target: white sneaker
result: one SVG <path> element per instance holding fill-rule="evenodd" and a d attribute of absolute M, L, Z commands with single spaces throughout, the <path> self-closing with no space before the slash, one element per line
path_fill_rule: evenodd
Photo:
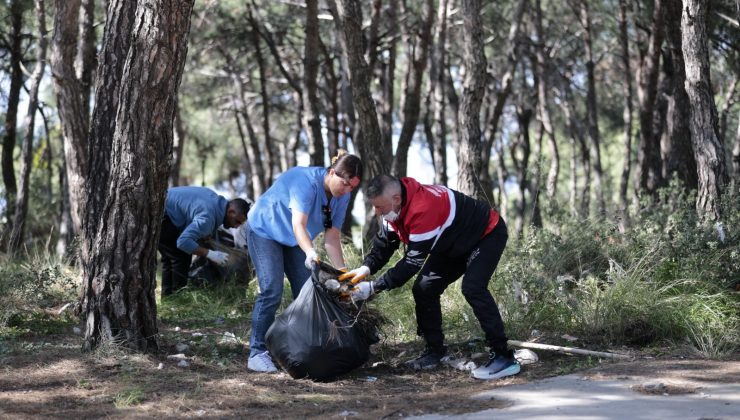
<path fill-rule="evenodd" d="M 265 352 L 259 353 L 251 357 L 249 357 L 247 367 L 250 370 L 257 372 L 271 373 L 278 371 L 274 364 L 269 354 L 266 350 Z"/>

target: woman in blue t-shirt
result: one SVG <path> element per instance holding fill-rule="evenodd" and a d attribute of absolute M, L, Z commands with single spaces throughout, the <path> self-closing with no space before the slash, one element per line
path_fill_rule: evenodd
<path fill-rule="evenodd" d="M 340 240 L 342 226 L 352 191 L 360 185 L 363 169 L 361 159 L 341 149 L 329 168 L 317 167 L 294 167 L 282 174 L 276 181 L 257 201 L 250 211 L 245 232 L 250 256 L 255 267 L 260 291 L 253 310 L 248 369 L 260 372 L 273 372 L 277 370 L 266 348 L 265 335 L 273 321 L 282 297 L 284 274 L 288 277 L 294 299 L 310 275 L 310 268 L 319 259 L 311 241 L 321 232 L 325 231 L 325 249 L 334 267 L 345 267 Z"/>

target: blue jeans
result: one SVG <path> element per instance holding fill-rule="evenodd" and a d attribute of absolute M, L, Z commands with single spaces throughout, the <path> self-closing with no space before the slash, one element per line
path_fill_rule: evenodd
<path fill-rule="evenodd" d="M 291 247 L 261 236 L 253 232 L 247 224 L 246 235 L 249 253 L 255 267 L 260 291 L 256 299 L 252 315 L 252 330 L 250 340 L 250 357 L 266 351 L 265 335 L 274 320 L 277 309 L 281 302 L 284 284 L 284 273 L 288 278 L 294 300 L 310 275 L 310 271 L 305 267 L 305 253 L 297 246 Z"/>

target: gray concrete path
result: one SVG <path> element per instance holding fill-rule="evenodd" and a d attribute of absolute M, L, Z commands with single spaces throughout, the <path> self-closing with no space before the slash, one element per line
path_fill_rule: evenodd
<path fill-rule="evenodd" d="M 575 374 L 556 377 L 525 384 L 498 388 L 475 395 L 471 398 L 497 400 L 504 408 L 452 416 L 440 415 L 427 415 L 416 418 L 427 420 L 448 419 L 618 419 L 667 419 L 671 420 L 688 419 L 740 419 L 740 383 L 708 383 L 694 384 L 675 381 L 646 380 L 642 378 L 604 379 L 594 379 Z"/>

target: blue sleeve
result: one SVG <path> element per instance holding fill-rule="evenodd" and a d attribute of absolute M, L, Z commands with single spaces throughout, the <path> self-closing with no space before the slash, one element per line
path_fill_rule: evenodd
<path fill-rule="evenodd" d="M 305 214 L 310 214 L 315 200 L 316 194 L 312 185 L 307 185 L 301 182 L 293 182 L 289 187 L 289 208 Z"/>
<path fill-rule="evenodd" d="M 349 197 L 345 197 L 347 198 L 339 201 L 337 208 L 333 211 L 332 220 L 332 225 L 341 231 L 345 218 L 349 201 Z"/>
<path fill-rule="evenodd" d="M 177 247 L 188 254 L 192 254 L 199 246 L 196 241 L 212 234 L 214 230 L 214 220 L 210 217 L 203 215 L 198 215 L 185 229 L 179 237 L 177 241 Z"/>

